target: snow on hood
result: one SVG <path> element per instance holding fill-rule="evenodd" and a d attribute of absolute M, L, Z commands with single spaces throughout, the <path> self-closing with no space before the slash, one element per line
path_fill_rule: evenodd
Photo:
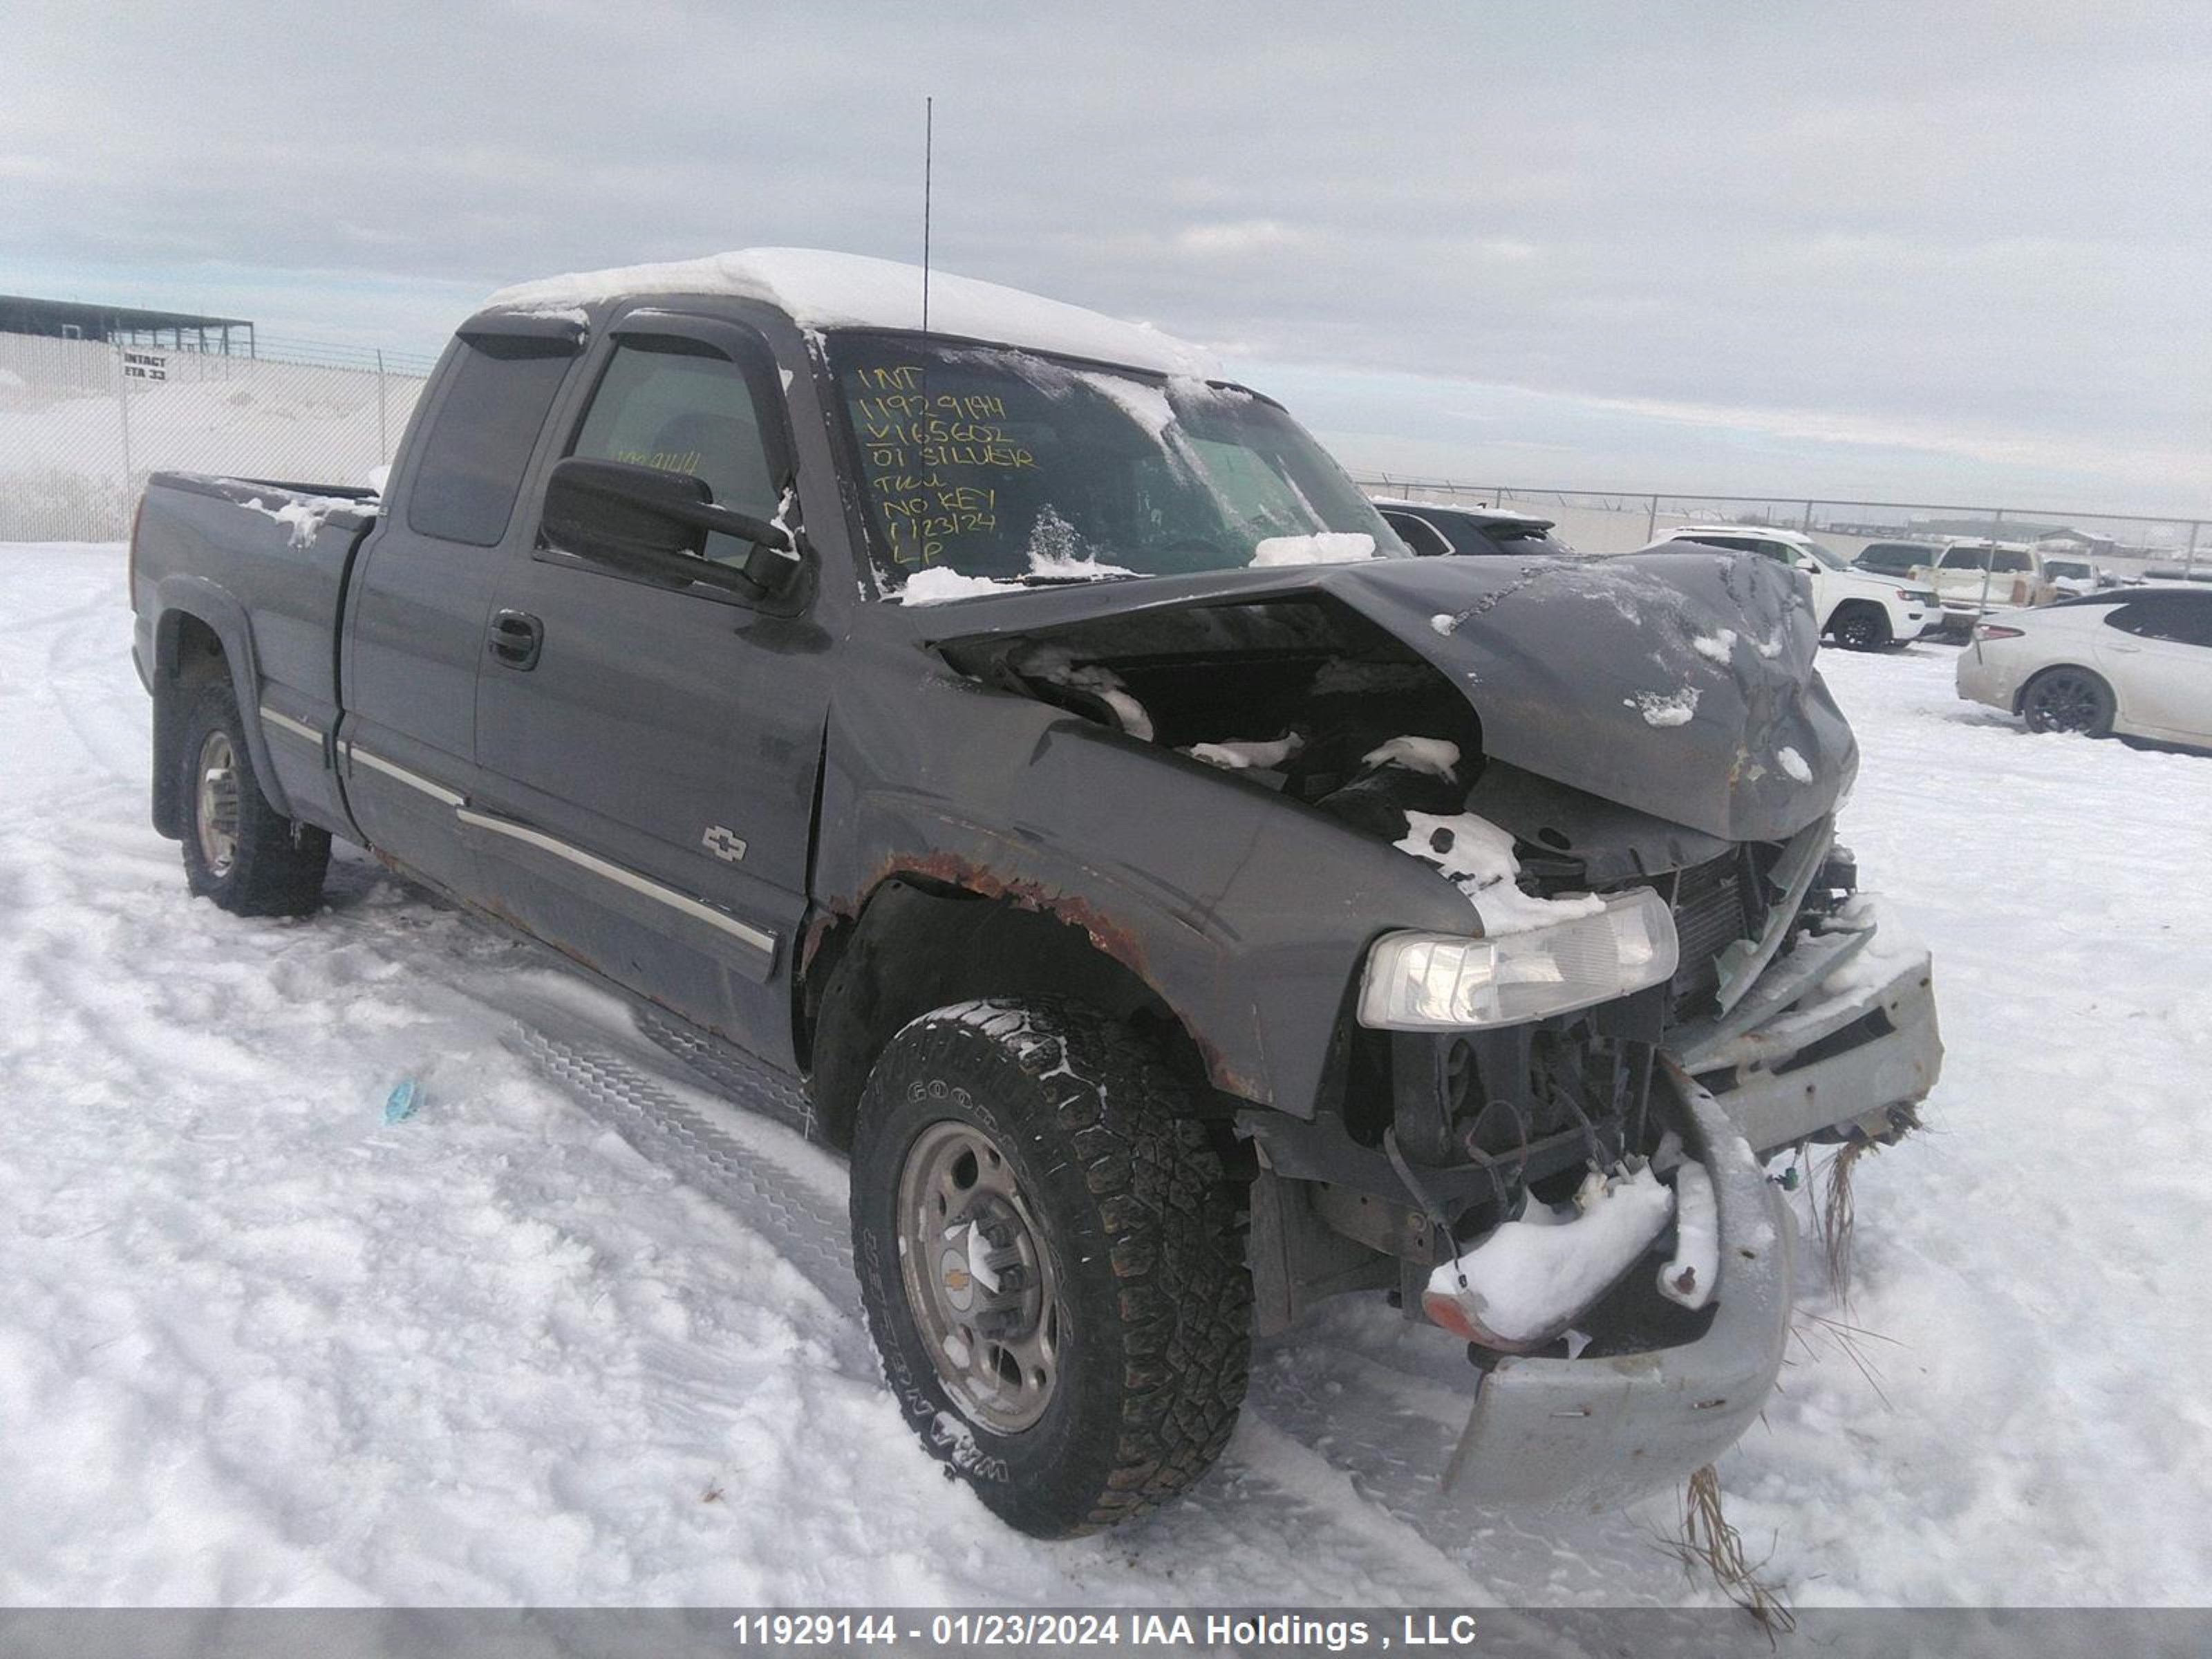
<path fill-rule="evenodd" d="M 860 327 L 911 330 L 921 327 L 922 270 L 917 265 L 835 252 L 771 247 L 720 253 L 689 260 L 629 266 L 543 278 L 502 289 L 490 296 L 483 308 L 544 313 L 642 295 L 683 294 L 737 297 L 771 303 L 806 330 Z M 933 331 L 1174 374 L 1218 378 L 1220 366 L 1212 354 L 1155 329 L 1023 291 L 933 269 L 928 275 L 929 326 Z"/>
<path fill-rule="evenodd" d="M 1808 599 L 1791 571 L 1752 555 L 1690 547 L 1601 560 L 1378 559 L 1344 564 L 1233 570 L 1009 592 L 972 613 L 975 624 L 931 634 L 940 645 L 1074 628 L 1104 616 L 1298 596 L 1331 599 L 1389 632 L 1462 689 L 1481 721 L 1484 752 L 1522 770 L 1725 841 L 1782 841 L 1832 810 L 1856 770 L 1856 749 L 1849 728 L 1814 669 L 1818 637 Z M 1722 659 L 1698 645 L 1725 628 L 1742 642 Z"/>

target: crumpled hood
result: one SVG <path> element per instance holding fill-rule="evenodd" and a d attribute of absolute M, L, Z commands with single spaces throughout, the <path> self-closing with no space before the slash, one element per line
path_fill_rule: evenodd
<path fill-rule="evenodd" d="M 1031 590 L 908 613 L 930 642 L 944 644 L 1048 631 L 1115 614 L 1310 594 L 1328 596 L 1390 633 L 1444 673 L 1468 695 L 1481 722 L 1485 752 L 1524 770 L 1728 841 L 1780 841 L 1833 809 L 1856 770 L 1851 732 L 1814 671 L 1816 624 L 1803 583 L 1783 567 L 1754 556 L 1702 549 L 1594 559 L 1421 558 L 1228 572 Z"/>

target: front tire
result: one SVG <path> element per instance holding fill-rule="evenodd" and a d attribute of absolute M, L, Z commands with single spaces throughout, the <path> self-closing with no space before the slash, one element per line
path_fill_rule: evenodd
<path fill-rule="evenodd" d="M 1887 615 L 1878 607 L 1863 603 L 1846 604 L 1833 623 L 1831 632 L 1837 643 L 1848 649 L 1867 651 L 1881 650 L 1893 644 L 1893 635 Z"/>
<path fill-rule="evenodd" d="M 853 1163 L 851 1224 L 865 1309 L 893 1394 L 927 1449 L 964 1477 L 1002 1520 L 1034 1537 L 1072 1537 L 1131 1519 L 1186 1492 L 1219 1456 L 1245 1394 L 1252 1310 L 1241 1200 L 1176 1073 L 1122 1025 L 1081 1006 L 1057 1002 L 978 1001 L 934 1011 L 902 1029 L 875 1063 L 861 1102 Z"/>
<path fill-rule="evenodd" d="M 2069 665 L 2046 669 L 2032 679 L 2021 695 L 2021 711 L 2030 730 L 2038 732 L 2069 732 L 2100 738 L 2110 735 L 2117 706 L 2111 688 L 2100 677 L 2086 669 Z"/>
<path fill-rule="evenodd" d="M 179 768 L 177 798 L 183 808 L 183 859 L 189 890 L 235 915 L 298 916 L 312 913 L 319 903 L 331 844 L 327 831 L 287 819 L 271 806 L 259 787 L 235 697 L 228 684 L 211 684 L 202 691 L 186 717 L 173 763 Z"/>

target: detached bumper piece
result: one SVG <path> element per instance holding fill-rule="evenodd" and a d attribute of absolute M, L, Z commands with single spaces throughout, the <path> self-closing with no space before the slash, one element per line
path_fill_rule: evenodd
<path fill-rule="evenodd" d="M 1717 1217 L 1719 1267 L 1704 1334 L 1684 1344 L 1646 1352 L 1573 1358 L 1510 1356 L 1498 1358 L 1483 1376 L 1446 1477 L 1446 1485 L 1503 1504 L 1582 1508 L 1609 1507 L 1635 1491 L 1674 1482 L 1725 1451 L 1759 1413 L 1785 1355 L 1792 1305 L 1794 1228 L 1781 1199 L 1719 1102 L 1674 1067 L 1668 1073 L 1682 1105 L 1686 1141 L 1710 1177 Z"/>
<path fill-rule="evenodd" d="M 1762 1156 L 1806 1140 L 1887 1137 L 1910 1123 L 1909 1111 L 1930 1091 L 1939 1076 L 1942 1053 L 1928 953 L 1917 946 L 1884 951 L 1878 944 L 1879 908 L 1863 896 L 1851 902 L 1831 931 L 1801 934 L 1766 967 L 1742 1000 L 1723 1016 L 1674 1031 L 1667 1045 L 1669 1055 L 1711 1093 L 1756 1152 Z"/>

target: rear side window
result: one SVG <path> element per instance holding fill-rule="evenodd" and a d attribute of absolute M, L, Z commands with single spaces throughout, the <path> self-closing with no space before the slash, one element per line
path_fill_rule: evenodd
<path fill-rule="evenodd" d="M 1419 556 L 1448 556 L 1453 550 L 1436 528 L 1425 519 L 1406 513 L 1385 509 L 1382 517 Z"/>
<path fill-rule="evenodd" d="M 2021 574 L 2031 571 L 2033 567 L 2028 555 L 2022 551 L 2009 550 L 1996 550 L 1992 556 L 1990 568 L 1995 572 L 2002 574 Z"/>
<path fill-rule="evenodd" d="M 464 340 L 453 379 L 422 441 L 422 454 L 410 488 L 407 518 L 410 529 L 423 536 L 489 548 L 503 538 L 528 459 L 574 354 L 567 341 L 526 337 L 483 337 Z"/>
<path fill-rule="evenodd" d="M 2179 595 L 2147 596 L 2118 605 L 2106 619 L 2107 625 L 2142 637 L 2203 647 L 2212 647 L 2212 596 Z"/>
<path fill-rule="evenodd" d="M 1864 566 L 1881 570 L 1903 573 L 1929 562 L 1929 550 L 1911 544 L 1875 543 L 1869 545 L 1861 554 L 1858 562 Z"/>

